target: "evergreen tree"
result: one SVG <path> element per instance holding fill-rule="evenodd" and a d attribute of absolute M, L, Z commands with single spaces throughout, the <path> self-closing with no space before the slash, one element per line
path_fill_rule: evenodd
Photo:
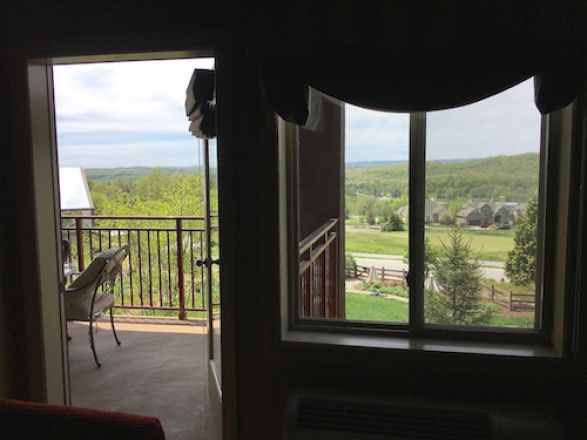
<path fill-rule="evenodd" d="M 456 228 L 451 228 L 448 243 L 442 242 L 442 249 L 435 257 L 432 262 L 432 268 L 440 288 L 440 292 L 426 291 L 425 309 L 426 321 L 430 323 L 458 325 L 482 325 L 487 323 L 493 311 L 483 307 L 480 301 L 482 273 L 480 264 L 473 254 L 471 248 L 471 243 L 464 240 L 461 231 Z"/>
<path fill-rule="evenodd" d="M 508 254 L 505 266 L 505 273 L 512 282 L 517 285 L 527 285 L 535 282 L 536 278 L 537 242 L 537 233 L 538 205 L 535 197 L 528 202 L 525 214 L 517 220 L 516 225 L 514 239 L 514 248 Z"/>

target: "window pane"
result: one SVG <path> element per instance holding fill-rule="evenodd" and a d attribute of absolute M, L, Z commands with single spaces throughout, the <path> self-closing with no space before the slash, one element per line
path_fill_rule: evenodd
<path fill-rule="evenodd" d="M 409 115 L 380 112 L 345 105 L 345 265 L 346 319 L 398 323 L 407 323 L 409 316 L 409 294 L 405 279 L 408 268 L 408 209 L 409 177 L 408 161 L 409 157 Z"/>
<path fill-rule="evenodd" d="M 475 104 L 456 109 L 427 113 L 426 159 L 425 243 L 426 247 L 425 322 L 431 324 L 533 328 L 535 320 L 535 284 L 537 268 L 537 206 L 540 172 L 540 142 L 541 118 L 533 103 L 532 81 L 528 81 L 498 95 Z"/>

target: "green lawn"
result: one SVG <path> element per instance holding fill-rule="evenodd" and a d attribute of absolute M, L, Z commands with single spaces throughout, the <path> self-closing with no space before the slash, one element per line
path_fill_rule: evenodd
<path fill-rule="evenodd" d="M 396 323 L 408 323 L 409 309 L 408 303 L 403 302 L 390 298 L 386 298 L 369 294 L 352 293 L 346 292 L 346 318 L 350 320 L 370 321 L 374 321 Z M 531 328 L 533 325 L 533 318 L 522 316 L 493 316 L 490 322 L 490 327 Z"/>
<path fill-rule="evenodd" d="M 367 294 L 351 293 L 346 292 L 346 318 L 350 320 L 379 321 L 386 322 L 407 323 L 409 311 L 407 303 L 402 302 L 395 300 Z"/>
<path fill-rule="evenodd" d="M 345 252 L 359 252 L 379 254 L 405 255 L 407 253 L 408 231 L 388 232 L 382 232 L 365 228 L 350 228 L 345 233 Z M 513 248 L 513 230 L 501 230 L 487 229 L 483 230 L 462 228 L 463 237 L 471 241 L 472 249 L 478 253 L 480 259 L 487 260 L 504 261 L 507 257 L 507 252 Z M 447 242 L 449 228 L 438 226 L 426 229 L 425 234 L 433 247 L 441 248 L 441 241 Z"/>

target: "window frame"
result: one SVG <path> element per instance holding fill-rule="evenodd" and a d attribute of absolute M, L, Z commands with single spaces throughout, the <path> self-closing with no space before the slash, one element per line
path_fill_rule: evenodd
<path fill-rule="evenodd" d="M 410 261 L 410 285 L 420 285 L 421 295 L 411 295 L 409 321 L 405 324 L 300 317 L 298 311 L 298 288 L 299 272 L 297 225 L 299 218 L 297 210 L 297 127 L 278 118 L 280 178 L 280 215 L 281 237 L 281 315 L 282 341 L 313 342 L 329 343 L 325 334 L 332 335 L 331 341 L 341 340 L 337 335 L 387 337 L 388 341 L 382 346 L 390 346 L 389 341 L 397 339 L 398 347 L 404 346 L 400 340 L 421 341 L 445 341 L 448 346 L 456 342 L 489 344 L 490 350 L 511 345 L 519 346 L 525 354 L 528 347 L 549 347 L 554 350 L 541 353 L 546 356 L 561 356 L 564 332 L 556 330 L 564 327 L 564 311 L 554 307 L 555 303 L 564 303 L 567 296 L 566 289 L 573 284 L 568 279 L 567 268 L 572 266 L 573 249 L 567 249 L 567 244 L 573 246 L 572 237 L 563 231 L 576 217 L 576 207 L 569 206 L 573 176 L 571 159 L 571 123 L 574 108 L 572 104 L 563 109 L 541 118 L 540 176 L 539 183 L 539 224 L 538 247 L 540 251 L 538 261 L 539 280 L 536 295 L 541 298 L 535 314 L 538 329 L 524 329 L 489 327 L 447 326 L 424 324 L 423 308 L 424 304 L 423 285 L 425 166 L 426 120 L 425 113 L 410 113 L 410 171 L 409 198 L 418 202 L 410 204 L 410 223 L 409 240 L 410 252 L 417 266 Z M 555 200 L 558 209 L 546 212 L 546 200 Z M 555 252 L 549 261 L 556 261 L 556 266 L 544 263 L 545 254 Z M 413 227 L 412 221 L 421 223 L 422 227 Z"/>

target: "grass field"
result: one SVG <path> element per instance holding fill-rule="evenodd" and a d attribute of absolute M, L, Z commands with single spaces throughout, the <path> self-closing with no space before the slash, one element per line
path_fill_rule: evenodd
<path fill-rule="evenodd" d="M 409 308 L 407 303 L 392 299 L 372 295 L 346 292 L 346 317 L 350 320 L 373 321 L 396 323 L 408 323 Z M 497 327 L 524 328 L 531 328 L 533 325 L 533 318 L 524 316 L 493 316 L 490 322 L 490 326 Z"/>
<path fill-rule="evenodd" d="M 379 254 L 406 255 L 408 246 L 408 231 L 386 232 L 365 228 L 348 228 L 345 233 L 346 245 L 345 252 L 359 252 Z M 464 239 L 470 240 L 473 251 L 477 253 L 480 259 L 484 260 L 505 261 L 508 251 L 513 248 L 513 230 L 470 229 L 462 228 Z M 426 236 L 433 247 L 440 248 L 442 242 L 447 243 L 449 228 L 444 227 L 432 227 L 425 230 Z"/>
<path fill-rule="evenodd" d="M 370 295 L 355 293 L 346 293 L 346 318 L 351 320 L 377 321 L 403 323 L 407 323 L 409 313 L 408 304 L 396 300 Z"/>

